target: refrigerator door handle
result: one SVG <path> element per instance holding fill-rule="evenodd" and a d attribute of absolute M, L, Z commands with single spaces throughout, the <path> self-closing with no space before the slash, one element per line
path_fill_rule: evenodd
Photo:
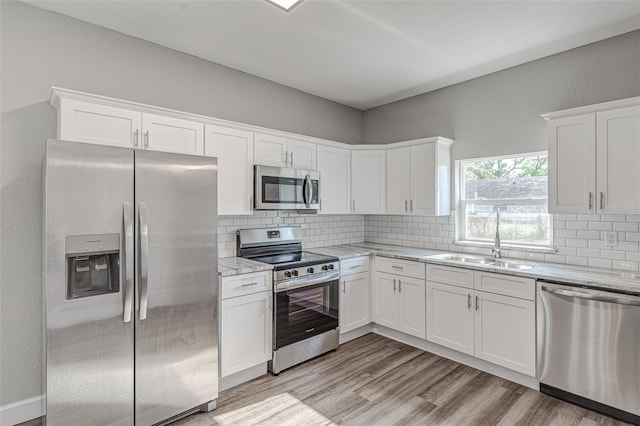
<path fill-rule="evenodd" d="M 126 202 L 123 205 L 124 239 L 125 239 L 124 256 L 124 260 L 122 263 L 125 280 L 124 287 L 124 305 L 123 322 L 130 322 L 132 318 L 132 305 L 134 289 L 133 282 L 133 255 L 134 251 L 133 236 L 133 226 L 132 207 L 130 203 Z"/>
<path fill-rule="evenodd" d="M 148 255 L 149 249 L 147 211 L 146 204 L 140 202 L 138 212 L 139 216 L 140 236 L 140 292 L 139 319 L 142 320 L 146 319 L 148 296 Z"/>

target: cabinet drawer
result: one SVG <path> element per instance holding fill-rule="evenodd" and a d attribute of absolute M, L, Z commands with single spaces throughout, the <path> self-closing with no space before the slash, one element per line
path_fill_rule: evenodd
<path fill-rule="evenodd" d="M 390 258 L 382 257 L 377 257 L 377 271 L 421 279 L 425 279 L 425 264 L 421 262 L 410 261 Z"/>
<path fill-rule="evenodd" d="M 261 272 L 259 273 L 245 274 L 228 277 L 222 277 L 221 282 L 221 299 L 227 299 L 233 297 L 265 291 L 272 291 L 272 284 L 271 275 L 268 273 Z"/>
<path fill-rule="evenodd" d="M 369 258 L 365 256 L 366 257 L 361 257 L 344 260 L 340 261 L 340 270 L 341 276 L 351 275 L 363 272 L 367 272 L 369 269 Z"/>
<path fill-rule="evenodd" d="M 487 272 L 475 271 L 475 289 L 491 293 L 515 297 L 528 300 L 535 300 L 535 280 L 530 278 L 526 278 L 501 274 Z"/>
<path fill-rule="evenodd" d="M 443 266 L 434 264 L 427 264 L 426 268 L 427 280 L 442 283 L 454 285 L 467 288 L 474 288 L 474 271 L 472 270 L 456 267 Z"/>

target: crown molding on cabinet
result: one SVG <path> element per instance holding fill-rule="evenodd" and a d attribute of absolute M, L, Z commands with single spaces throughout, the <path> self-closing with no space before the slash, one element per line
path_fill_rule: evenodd
<path fill-rule="evenodd" d="M 601 103 L 567 109 L 542 114 L 541 117 L 548 121 L 552 119 L 560 118 L 585 114 L 632 106 L 640 105 L 640 96 L 636 97 L 633 97 Z"/>

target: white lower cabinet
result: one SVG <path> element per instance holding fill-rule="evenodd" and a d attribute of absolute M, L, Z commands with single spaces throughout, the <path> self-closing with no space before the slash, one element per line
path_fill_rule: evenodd
<path fill-rule="evenodd" d="M 272 358 L 272 312 L 273 294 L 271 286 L 271 274 L 256 273 L 222 278 L 221 282 L 220 323 L 219 349 L 220 355 L 220 376 L 225 377 L 268 361 Z M 268 283 L 268 290 L 265 291 L 264 282 Z"/>
<path fill-rule="evenodd" d="M 472 307 L 473 290 L 446 284 L 427 281 L 426 285 L 427 293 L 427 304 L 426 339 L 435 343 L 470 355 L 474 355 L 474 317 Z"/>
<path fill-rule="evenodd" d="M 425 338 L 426 292 L 424 279 L 404 276 L 382 272 L 377 272 L 375 285 L 376 296 L 375 323 L 421 338 Z"/>
<path fill-rule="evenodd" d="M 340 334 L 345 333 L 366 325 L 370 322 L 369 307 L 369 272 L 362 272 L 360 273 L 346 276 L 341 279 L 340 308 L 339 325 L 340 323 Z"/>
<path fill-rule="evenodd" d="M 427 265 L 427 276 L 454 277 L 454 272 L 465 273 L 459 276 L 458 285 L 447 283 L 427 281 L 427 340 L 513 370 L 535 377 L 535 281 L 531 279 L 499 274 L 435 265 Z M 468 287 L 467 277 L 474 275 L 473 289 Z M 479 288 L 492 290 L 492 292 L 479 290 Z M 515 293 L 522 297 L 511 297 Z M 451 273 L 445 274 L 448 269 Z"/>
<path fill-rule="evenodd" d="M 478 291 L 475 294 L 477 306 L 475 317 L 475 356 L 479 358 L 531 376 L 535 376 L 535 302 L 511 297 Z"/>

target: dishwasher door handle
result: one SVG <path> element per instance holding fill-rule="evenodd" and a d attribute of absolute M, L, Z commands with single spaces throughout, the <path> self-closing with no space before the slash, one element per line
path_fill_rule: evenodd
<path fill-rule="evenodd" d="M 602 292 L 596 290 L 596 292 L 585 292 L 572 290 L 568 290 L 561 288 L 551 287 L 547 285 L 542 285 L 541 290 L 563 296 L 578 298 L 596 301 L 627 305 L 640 306 L 640 297 L 621 295 L 611 296 L 602 294 Z"/>

